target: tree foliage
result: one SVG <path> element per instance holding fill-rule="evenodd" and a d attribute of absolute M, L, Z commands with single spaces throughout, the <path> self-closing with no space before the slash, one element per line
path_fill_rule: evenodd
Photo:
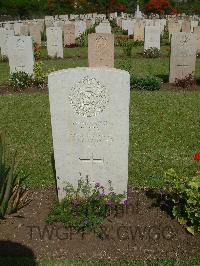
<path fill-rule="evenodd" d="M 28 18 L 41 16 L 48 15 L 65 14 L 82 13 L 90 13 L 95 12 L 108 14 L 109 12 L 124 11 L 127 6 L 128 0 L 69 0 L 5 0 L 0 0 L 0 15 L 4 15 L 19 16 L 22 18 Z"/>
<path fill-rule="evenodd" d="M 149 3 L 146 4 L 145 9 L 146 13 L 153 13 L 162 15 L 167 14 L 176 14 L 177 12 L 175 8 L 171 5 L 171 3 L 166 0 L 150 0 Z"/>

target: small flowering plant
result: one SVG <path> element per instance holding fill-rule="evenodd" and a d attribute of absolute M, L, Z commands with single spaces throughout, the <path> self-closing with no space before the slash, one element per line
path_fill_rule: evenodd
<path fill-rule="evenodd" d="M 59 222 L 63 223 L 66 227 L 75 229 L 77 231 L 89 230 L 90 231 L 95 231 L 97 232 L 104 219 L 112 213 L 125 207 L 128 205 L 128 200 L 126 200 L 126 193 L 122 194 L 116 194 L 112 186 L 111 181 L 108 181 L 108 193 L 105 193 L 105 189 L 100 182 L 96 182 L 93 186 L 89 181 L 88 177 L 79 180 L 77 188 L 75 188 L 70 184 L 68 183 L 65 189 L 66 193 L 66 196 L 62 202 L 56 202 L 50 212 L 47 219 L 47 223 L 51 224 L 55 222 Z"/>
<path fill-rule="evenodd" d="M 198 153 L 197 151 L 194 155 L 194 160 L 199 161 L 200 161 L 200 150 Z"/>

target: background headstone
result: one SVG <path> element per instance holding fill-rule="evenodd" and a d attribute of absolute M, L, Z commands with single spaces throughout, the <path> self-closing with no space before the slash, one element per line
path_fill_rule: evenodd
<path fill-rule="evenodd" d="M 47 39 L 47 48 L 48 54 L 50 57 L 54 57 L 63 58 L 63 50 L 62 33 L 62 29 L 57 27 L 50 27 L 46 29 Z"/>
<path fill-rule="evenodd" d="M 145 35 L 144 50 L 151 48 L 156 48 L 160 50 L 160 26 L 145 26 Z"/>
<path fill-rule="evenodd" d="M 67 45 L 75 44 L 75 25 L 73 24 L 65 24 L 64 27 L 64 46 L 69 46 Z"/>
<path fill-rule="evenodd" d="M 8 54 L 10 70 L 10 73 L 21 71 L 25 72 L 29 74 L 33 74 L 34 58 L 33 53 L 32 42 L 32 38 L 29 36 L 14 36 L 8 38 Z"/>
<path fill-rule="evenodd" d="M 104 66 L 113 68 L 114 66 L 114 36 L 113 34 L 105 33 L 93 33 L 88 35 L 88 59 L 89 67 L 102 67 Z"/>
<path fill-rule="evenodd" d="M 200 51 L 200 26 L 199 26 L 195 28 L 194 29 L 194 33 L 196 36 L 196 44 L 197 52 L 199 55 Z"/>
<path fill-rule="evenodd" d="M 187 75 L 191 74 L 194 76 L 195 72 L 196 54 L 196 38 L 195 34 L 191 33 L 185 33 L 181 32 L 181 33 L 172 34 L 171 45 L 170 67 L 170 76 L 169 81 L 170 83 L 174 83 L 177 77 L 177 79 L 182 79 L 186 77 Z"/>
<path fill-rule="evenodd" d="M 35 24 L 36 25 L 32 25 L 29 27 L 30 31 L 30 36 L 32 36 L 33 42 L 39 44 L 37 45 L 41 45 L 41 31 L 39 25 Z"/>

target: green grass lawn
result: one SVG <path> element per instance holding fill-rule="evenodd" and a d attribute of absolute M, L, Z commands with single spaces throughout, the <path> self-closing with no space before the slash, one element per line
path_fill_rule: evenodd
<path fill-rule="evenodd" d="M 194 152 L 200 150 L 200 140 L 199 136 L 200 128 L 200 107 L 199 109 L 200 96 L 200 92 L 172 92 L 168 91 L 148 92 L 141 92 L 131 91 L 130 118 L 130 136 L 129 159 L 129 183 L 135 186 L 162 187 L 164 171 L 172 167 L 179 173 L 188 175 L 199 169 L 199 164 L 193 160 L 193 156 Z M 20 155 L 25 155 L 21 164 L 21 172 L 25 174 L 30 174 L 30 178 L 26 180 L 27 185 L 35 187 L 46 186 L 50 186 L 54 184 L 51 156 L 53 152 L 51 131 L 48 93 L 39 92 L 31 94 L 21 93 L 0 95 L 0 113 L 1 129 L 6 131 L 9 158 L 16 149 Z"/>
<path fill-rule="evenodd" d="M 200 150 L 200 141 L 199 137 L 200 127 L 200 110 L 199 106 L 200 98 L 200 92 L 196 91 L 180 92 L 162 90 L 155 92 L 131 92 L 130 117 L 130 137 L 129 160 L 129 183 L 137 187 L 143 186 L 152 187 L 163 187 L 163 175 L 166 170 L 172 167 L 180 174 L 191 175 L 199 169 L 199 164 L 193 160 L 193 156 L 194 152 Z M 24 155 L 20 170 L 22 174 L 30 174 L 29 180 L 27 178 L 26 184 L 32 187 L 50 186 L 54 185 L 54 180 L 52 166 L 52 156 L 53 152 L 50 119 L 48 94 L 43 92 L 31 93 L 33 94 L 19 93 L 0 95 L 0 130 L 6 131 L 8 155 L 11 159 L 11 154 L 17 149 L 19 156 Z M 143 47 L 137 47 L 133 49 L 133 54 L 131 58 L 124 57 L 121 48 L 117 47 L 115 51 L 116 56 L 115 65 L 120 68 L 122 64 L 129 64 L 131 67 L 131 72 L 141 76 L 149 74 L 160 76 L 167 76 L 169 73 L 169 62 L 168 53 L 169 47 L 163 46 L 161 50 L 161 58 L 155 59 L 146 59 L 141 56 Z M 53 60 L 43 60 L 45 71 L 48 69 L 60 69 L 81 66 L 87 66 L 87 48 L 79 48 L 65 49 L 65 59 Z M 4 84 L 8 81 L 9 75 L 9 70 L 8 63 L 2 62 L 0 65 L 0 83 Z M 196 76 L 200 78 L 200 59 L 197 60 Z M 46 50 L 42 49 L 42 57 L 47 57 Z"/>
<path fill-rule="evenodd" d="M 125 57 L 121 48 L 119 47 L 115 47 L 115 68 L 122 68 L 126 64 L 130 64 L 130 72 L 138 76 L 153 75 L 166 78 L 169 76 L 169 46 L 161 46 L 161 58 L 151 59 L 143 58 L 142 54 L 143 50 L 143 47 L 134 47 L 132 53 L 132 57 Z M 44 66 L 44 71 L 51 69 L 59 70 L 61 69 L 78 67 L 84 67 L 88 66 L 87 53 L 87 46 L 82 48 L 64 48 L 64 59 L 58 59 L 53 60 L 47 59 L 47 50 L 43 48 L 41 52 L 41 59 L 40 61 L 44 62 L 45 68 Z M 7 62 L 0 62 L 0 84 L 8 83 L 9 77 L 9 67 Z M 196 76 L 200 81 L 200 58 L 198 58 L 196 65 Z"/>

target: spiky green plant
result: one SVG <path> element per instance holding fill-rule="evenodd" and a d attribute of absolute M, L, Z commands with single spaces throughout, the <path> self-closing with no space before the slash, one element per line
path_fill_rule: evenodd
<path fill-rule="evenodd" d="M 18 165 L 18 164 L 15 159 L 16 157 L 16 153 L 13 157 L 11 166 L 7 167 L 6 165 L 5 158 L 5 138 L 1 133 L 0 135 L 0 219 L 4 218 L 6 214 L 10 214 L 17 211 L 19 209 L 28 204 L 27 195 L 27 190 L 22 187 L 21 184 L 24 179 L 25 178 L 20 178 L 18 177 L 18 173 L 16 172 Z"/>

